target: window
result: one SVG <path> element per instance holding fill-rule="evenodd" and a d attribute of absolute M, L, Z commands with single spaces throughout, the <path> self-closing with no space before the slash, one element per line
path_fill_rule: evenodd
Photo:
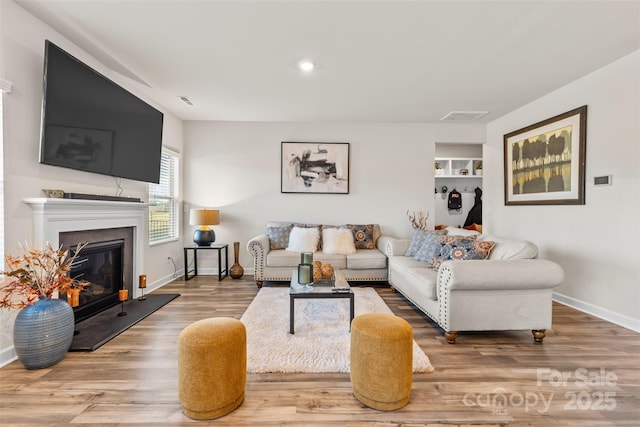
<path fill-rule="evenodd" d="M 174 240 L 178 238 L 179 210 L 178 177 L 179 155 L 176 153 L 165 149 L 162 153 L 159 184 L 149 184 L 149 243 L 154 244 L 161 243 L 170 240 Z"/>

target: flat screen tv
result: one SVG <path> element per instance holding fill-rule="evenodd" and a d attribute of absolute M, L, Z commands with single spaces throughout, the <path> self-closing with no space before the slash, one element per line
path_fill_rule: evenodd
<path fill-rule="evenodd" d="M 159 111 L 47 40 L 45 46 L 44 76 L 40 163 L 140 181 L 158 183 L 159 179 L 162 147 L 163 114 Z"/>

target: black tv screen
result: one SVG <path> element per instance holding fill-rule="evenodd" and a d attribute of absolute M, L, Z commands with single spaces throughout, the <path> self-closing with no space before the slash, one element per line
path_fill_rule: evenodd
<path fill-rule="evenodd" d="M 141 181 L 159 183 L 162 145 L 163 114 L 159 111 L 47 40 L 45 46 L 43 105 L 40 151 L 40 163 Z"/>

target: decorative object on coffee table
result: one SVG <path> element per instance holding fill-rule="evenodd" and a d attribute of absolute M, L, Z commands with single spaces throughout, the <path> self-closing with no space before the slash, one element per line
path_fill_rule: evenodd
<path fill-rule="evenodd" d="M 243 276 L 244 272 L 243 267 L 239 263 L 239 250 L 240 242 L 234 242 L 234 263 L 230 269 L 230 276 L 234 279 L 239 279 Z"/>
<path fill-rule="evenodd" d="M 314 270 L 313 252 L 301 252 L 300 260 L 300 264 L 298 266 L 297 276 L 298 278 L 298 284 L 303 285 L 308 288 L 313 287 L 315 268 Z"/>
<path fill-rule="evenodd" d="M 309 288 L 313 286 L 313 273 L 314 269 L 312 264 L 299 264 L 297 272 L 297 283 L 306 287 Z"/>
<path fill-rule="evenodd" d="M 301 255 L 301 259 L 300 263 L 303 264 L 313 264 L 313 252 L 302 252 Z"/>

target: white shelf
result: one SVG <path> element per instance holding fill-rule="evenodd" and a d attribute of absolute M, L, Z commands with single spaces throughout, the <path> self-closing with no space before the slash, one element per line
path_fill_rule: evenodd
<path fill-rule="evenodd" d="M 477 174 L 476 166 L 482 162 L 482 158 L 435 158 L 435 164 L 439 165 L 441 169 L 435 169 L 435 178 L 482 178 L 482 175 Z M 438 170 L 443 171 L 442 174 L 438 174 Z"/>

